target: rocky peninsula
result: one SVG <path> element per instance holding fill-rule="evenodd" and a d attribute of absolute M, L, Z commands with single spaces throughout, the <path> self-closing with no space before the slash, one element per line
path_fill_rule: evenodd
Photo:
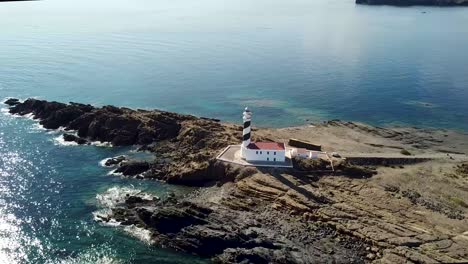
<path fill-rule="evenodd" d="M 468 6 L 468 1 L 466 0 L 356 0 L 356 4 L 379 5 L 404 6 Z"/>
<path fill-rule="evenodd" d="M 254 140 L 286 142 L 291 137 L 320 143 L 325 150 L 338 152 L 344 156 L 359 153 L 426 155 L 431 159 L 422 159 L 416 163 L 389 164 L 384 162 L 359 166 L 343 159 L 333 159 L 334 172 L 325 172 L 319 169 L 330 165 L 315 161 L 294 160 L 294 169 L 244 167 L 215 160 L 216 156 L 226 145 L 239 143 L 242 130 L 241 126 L 210 119 L 155 110 L 136 110 L 111 106 L 98 107 L 76 103 L 67 104 L 33 99 L 22 101 L 11 99 L 4 102 L 9 105 L 11 114 L 31 115 L 47 129 L 65 129 L 64 139 L 87 145 L 93 141 L 109 142 L 116 146 L 139 145 L 139 150 L 154 153 L 154 161 L 136 161 L 118 157 L 107 161 L 126 177 L 164 181 L 170 184 L 202 186 L 184 197 L 172 196 L 162 199 L 143 193 L 125 196 L 105 214 L 96 216 L 100 222 L 118 222 L 122 226 L 133 226 L 149 231 L 152 244 L 208 258 L 221 263 L 318 263 L 327 262 L 350 263 L 413 263 L 468 262 L 468 185 L 468 134 L 441 129 L 397 128 L 382 128 L 359 123 L 334 120 L 322 123 L 281 129 L 254 128 Z"/>

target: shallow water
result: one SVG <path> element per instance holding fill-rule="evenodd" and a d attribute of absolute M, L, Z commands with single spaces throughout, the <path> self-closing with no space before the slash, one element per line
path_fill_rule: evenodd
<path fill-rule="evenodd" d="M 86 102 L 98 105 L 112 104 L 143 108 L 157 108 L 240 122 L 242 108 L 247 105 L 254 111 L 253 125 L 281 127 L 334 118 L 362 121 L 380 125 L 406 125 L 429 126 L 468 130 L 468 53 L 463 51 L 468 41 L 468 8 L 439 8 L 417 7 L 407 8 L 355 6 L 352 1 L 266 0 L 251 1 L 187 0 L 162 1 L 134 0 L 95 1 L 49 0 L 43 1 L 0 3 L 0 97 L 37 97 L 49 100 Z M 150 247 L 121 228 L 109 228 L 93 221 L 93 213 L 100 210 L 98 195 L 123 187 L 141 189 L 162 196 L 169 190 L 184 192 L 189 190 L 153 182 L 129 180 L 107 174 L 111 169 L 99 166 L 99 161 L 108 157 L 127 153 L 129 149 L 88 146 L 64 146 L 59 134 L 41 129 L 33 120 L 8 116 L 3 109 L 0 115 L 0 263 L 119 263 L 192 263 L 198 259 Z"/>

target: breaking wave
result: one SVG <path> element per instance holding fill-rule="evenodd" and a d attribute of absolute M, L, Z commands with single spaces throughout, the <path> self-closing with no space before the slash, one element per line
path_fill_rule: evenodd
<path fill-rule="evenodd" d="M 60 135 L 60 136 L 53 138 L 53 139 L 55 145 L 64 146 L 78 146 L 78 143 L 71 141 L 65 141 L 63 135 Z"/>
<path fill-rule="evenodd" d="M 96 194 L 96 200 L 99 210 L 93 212 L 93 217 L 96 222 L 101 222 L 105 225 L 113 227 L 121 226 L 119 222 L 112 218 L 111 217 L 112 208 L 118 207 L 124 203 L 127 196 L 134 196 L 136 195 L 141 197 L 144 199 L 150 200 L 154 198 L 154 196 L 132 187 L 112 187 L 105 192 L 101 194 Z M 124 225 L 123 230 L 128 233 L 132 236 L 142 241 L 147 243 L 151 243 L 151 232 L 142 228 L 133 225 L 125 226 Z"/>

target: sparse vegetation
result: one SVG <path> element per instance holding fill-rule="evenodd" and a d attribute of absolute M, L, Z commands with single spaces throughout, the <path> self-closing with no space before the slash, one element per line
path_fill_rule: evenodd
<path fill-rule="evenodd" d="M 455 204 L 462 207 L 467 208 L 468 208 L 468 204 L 463 200 L 461 198 L 455 197 L 450 197 L 449 199 Z"/>

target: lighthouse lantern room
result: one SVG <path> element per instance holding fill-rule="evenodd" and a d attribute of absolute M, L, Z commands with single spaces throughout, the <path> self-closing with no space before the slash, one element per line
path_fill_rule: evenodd
<path fill-rule="evenodd" d="M 252 131 L 251 128 L 252 112 L 246 107 L 243 113 L 243 139 L 241 147 L 241 157 L 247 161 L 265 161 L 274 163 L 275 162 L 285 162 L 285 156 L 286 152 L 284 143 L 272 142 L 251 142 L 251 135 Z"/>

